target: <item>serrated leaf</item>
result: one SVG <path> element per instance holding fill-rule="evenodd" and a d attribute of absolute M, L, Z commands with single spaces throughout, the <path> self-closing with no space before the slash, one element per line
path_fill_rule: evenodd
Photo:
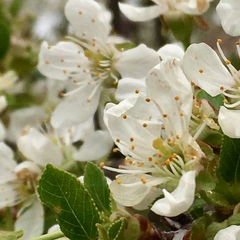
<path fill-rule="evenodd" d="M 223 142 L 220 154 L 220 161 L 219 172 L 222 177 L 225 181 L 235 183 L 240 182 L 240 156 L 239 152 L 240 146 L 240 139 L 233 139 L 226 136 L 224 136 Z"/>
<path fill-rule="evenodd" d="M 111 204 L 110 191 L 105 177 L 102 170 L 95 164 L 91 162 L 88 162 L 86 168 L 85 167 L 84 180 L 84 185 L 94 200 L 95 203 L 99 211 L 103 211 L 105 214 L 110 215 L 111 213 Z"/>
<path fill-rule="evenodd" d="M 112 224 L 111 225 L 108 230 L 108 232 L 109 240 L 120 240 L 124 239 L 124 231 L 126 226 L 125 219 L 123 218 L 121 219 L 120 219 L 116 221 Z"/>
<path fill-rule="evenodd" d="M 51 165 L 47 165 L 46 169 L 41 178 L 39 184 L 38 191 L 40 195 L 40 198 L 45 205 L 51 209 L 56 213 L 59 224 L 63 233 L 72 240 L 91 240 L 96 239 L 97 235 L 97 229 L 96 224 L 101 222 L 99 213 L 93 201 L 93 200 L 88 192 L 76 177 L 62 170 L 57 169 Z"/>
<path fill-rule="evenodd" d="M 23 236 L 23 231 L 21 230 L 12 232 L 8 231 L 0 231 L 0 239 L 3 240 L 14 240 L 18 239 Z"/>

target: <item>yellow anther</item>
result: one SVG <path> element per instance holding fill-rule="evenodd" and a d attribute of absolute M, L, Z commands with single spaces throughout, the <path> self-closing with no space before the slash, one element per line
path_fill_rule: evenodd
<path fill-rule="evenodd" d="M 225 103 L 228 103 L 228 100 L 226 98 L 222 101 Z"/>
<path fill-rule="evenodd" d="M 217 39 L 217 41 L 220 45 L 222 43 L 222 39 Z"/>
<path fill-rule="evenodd" d="M 120 140 L 119 137 L 118 139 L 117 137 L 116 142 L 118 142 L 119 144 Z"/>
<path fill-rule="evenodd" d="M 131 145 L 131 149 L 134 150 L 135 149 L 135 145 Z"/>
<path fill-rule="evenodd" d="M 126 113 L 125 115 L 124 113 L 122 117 L 124 118 L 122 119 L 124 119 L 128 118 L 127 117 Z"/>
<path fill-rule="evenodd" d="M 175 99 L 177 101 L 180 99 L 179 96 L 176 96 Z"/>
<path fill-rule="evenodd" d="M 118 179 L 116 180 L 118 184 L 121 184 L 122 182 L 122 180 L 120 179 Z"/>
<path fill-rule="evenodd" d="M 231 61 L 227 60 L 225 61 L 227 65 L 231 64 Z"/>
<path fill-rule="evenodd" d="M 105 165 L 104 161 L 103 163 L 102 161 L 100 164 L 100 167 L 104 167 Z"/>
<path fill-rule="evenodd" d="M 92 21 L 93 24 L 95 21 L 95 19 L 90 20 Z"/>
<path fill-rule="evenodd" d="M 165 119 L 168 115 L 167 114 L 163 114 L 163 116 Z"/>
<path fill-rule="evenodd" d="M 134 140 L 134 138 L 132 137 L 130 137 L 130 142 L 133 142 Z"/>
<path fill-rule="evenodd" d="M 146 102 L 150 102 L 150 98 L 146 98 Z"/>
<path fill-rule="evenodd" d="M 64 62 L 64 59 L 62 59 L 59 61 Z"/>
<path fill-rule="evenodd" d="M 157 155 L 159 158 L 162 157 L 162 156 L 159 152 Z"/>
<path fill-rule="evenodd" d="M 49 64 L 49 61 L 45 61 L 45 64 Z"/>
<path fill-rule="evenodd" d="M 222 86 L 220 86 L 220 90 L 223 91 L 224 89 L 224 87 Z"/>
<path fill-rule="evenodd" d="M 202 73 L 203 73 L 203 69 L 199 69 L 199 72 Z"/>
<path fill-rule="evenodd" d="M 147 179 L 143 177 L 141 179 L 142 183 L 144 183 L 144 185 L 147 181 Z"/>
<path fill-rule="evenodd" d="M 148 160 L 150 162 L 153 160 L 152 157 L 149 157 Z"/>
<path fill-rule="evenodd" d="M 236 45 L 240 45 L 240 41 L 238 41 L 237 40 Z"/>
<path fill-rule="evenodd" d="M 143 127 L 147 127 L 147 123 L 143 123 Z"/>
<path fill-rule="evenodd" d="M 184 116 L 185 115 L 182 111 L 180 114 L 180 116 Z"/>
<path fill-rule="evenodd" d="M 113 148 L 113 150 L 111 150 L 115 153 L 118 152 L 118 148 Z"/>
<path fill-rule="evenodd" d="M 78 15 L 82 15 L 82 11 L 77 12 L 80 14 Z"/>
<path fill-rule="evenodd" d="M 176 139 L 180 139 L 180 136 L 178 135 L 176 135 Z"/>
<path fill-rule="evenodd" d="M 63 73 L 66 74 L 68 72 L 65 70 L 63 70 Z"/>
<path fill-rule="evenodd" d="M 194 86 L 195 86 L 195 84 L 192 80 L 191 82 L 191 85 Z"/>
<path fill-rule="evenodd" d="M 138 94 L 139 92 L 138 88 L 137 90 L 136 88 L 135 93 Z"/>

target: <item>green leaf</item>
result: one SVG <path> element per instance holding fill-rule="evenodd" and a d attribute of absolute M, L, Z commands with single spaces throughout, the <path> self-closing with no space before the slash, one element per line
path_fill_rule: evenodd
<path fill-rule="evenodd" d="M 224 96 L 221 94 L 218 95 L 214 97 L 211 96 L 203 90 L 199 90 L 201 91 L 198 91 L 197 96 L 198 99 L 205 99 L 209 101 L 212 106 L 219 110 L 220 108 L 223 104 Z"/>
<path fill-rule="evenodd" d="M 99 213 L 93 201 L 93 200 L 88 192 L 76 177 L 62 170 L 57 169 L 51 165 L 47 165 L 46 169 L 41 178 L 39 182 L 39 186 L 38 191 L 40 195 L 40 198 L 44 204 L 56 213 L 59 224 L 63 233 L 72 240 L 86 240 L 93 239 L 95 240 L 98 234 L 96 224 L 101 222 Z"/>
<path fill-rule="evenodd" d="M 216 185 L 216 179 L 207 171 L 201 171 L 197 177 L 196 179 L 197 189 L 200 190 L 209 191 L 214 189 Z"/>
<path fill-rule="evenodd" d="M 0 20 L 0 59 L 2 59 L 8 50 L 10 45 L 10 31 L 9 27 L 4 21 Z"/>
<path fill-rule="evenodd" d="M 112 224 L 111 225 L 108 230 L 108 232 L 109 240 L 120 240 L 124 239 L 124 230 L 126 226 L 125 218 L 122 218 L 116 221 Z"/>
<path fill-rule="evenodd" d="M 111 204 L 110 191 L 105 177 L 102 170 L 95 164 L 91 162 L 88 162 L 86 168 L 85 167 L 84 180 L 84 186 L 88 191 L 94 200 L 95 203 L 99 211 L 103 211 L 105 214 L 110 215 L 111 213 Z"/>
<path fill-rule="evenodd" d="M 235 183 L 240 182 L 240 156 L 239 152 L 240 146 L 240 139 L 232 139 L 226 136 L 224 136 L 223 142 L 220 154 L 220 164 L 219 169 L 218 169 L 220 174 L 225 181 Z"/>
<path fill-rule="evenodd" d="M 0 231 L 0 239 L 3 240 L 14 240 L 18 239 L 23 236 L 23 231 L 21 230 L 12 232 L 8 231 Z"/>
<path fill-rule="evenodd" d="M 97 224 L 98 234 L 98 240 L 109 240 L 108 234 L 107 230 L 105 226 L 101 224 Z"/>

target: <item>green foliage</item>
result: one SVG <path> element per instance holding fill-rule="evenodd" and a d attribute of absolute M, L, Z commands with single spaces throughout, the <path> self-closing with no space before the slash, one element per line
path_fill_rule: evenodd
<path fill-rule="evenodd" d="M 111 211 L 111 204 L 110 191 L 105 177 L 103 173 L 94 163 L 90 162 L 86 165 L 84 176 L 84 186 L 88 191 L 94 200 L 95 203 L 97 207 L 100 212 L 104 212 L 106 215 L 110 215 Z"/>
<path fill-rule="evenodd" d="M 228 182 L 235 183 L 240 182 L 240 151 L 239 153 L 240 145 L 240 139 L 233 139 L 226 136 L 224 136 L 223 142 L 220 154 L 220 161 L 219 172 L 221 176 L 224 180 Z"/>
<path fill-rule="evenodd" d="M 39 183 L 39 187 L 38 189 L 42 202 L 56 213 L 58 221 L 62 231 L 65 235 L 71 239 L 80 239 L 85 240 L 92 239 L 96 239 L 97 235 L 97 230 L 96 223 L 100 222 L 100 215 L 95 205 L 93 200 L 88 192 L 80 182 L 75 177 L 68 173 L 58 169 L 50 165 L 47 165 L 46 169 Z"/>
<path fill-rule="evenodd" d="M 198 91 L 197 95 L 196 95 L 198 99 L 204 99 L 208 100 L 210 104 L 214 107 L 219 110 L 220 108 L 223 104 L 224 96 L 221 94 L 218 95 L 214 97 L 211 96 L 203 90 L 201 89 L 202 90 Z"/>
<path fill-rule="evenodd" d="M 85 240 L 92 240 L 98 238 L 100 240 L 119 240 L 123 239 L 128 240 L 137 240 L 140 234 L 140 226 L 138 220 L 127 212 L 116 209 L 116 207 L 111 208 L 111 206 L 116 204 L 111 197 L 107 182 L 101 169 L 94 164 L 95 163 L 88 162 L 85 169 L 84 176 L 84 185 L 78 179 L 72 175 L 62 170 L 57 169 L 51 165 L 47 165 L 46 169 L 39 182 L 39 186 L 38 191 L 40 195 L 40 198 L 44 204 L 56 213 L 58 222 L 63 233 L 72 240 L 78 239 Z"/>
<path fill-rule="evenodd" d="M 4 57 L 8 50 L 10 45 L 10 29 L 8 24 L 0 18 L 0 59 L 2 59 Z"/>

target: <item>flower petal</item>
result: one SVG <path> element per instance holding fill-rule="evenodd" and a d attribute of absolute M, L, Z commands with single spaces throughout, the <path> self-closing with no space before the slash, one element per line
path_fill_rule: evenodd
<path fill-rule="evenodd" d="M 183 69 L 185 73 L 189 80 L 194 82 L 197 85 L 203 89 L 212 96 L 215 96 L 221 93 L 220 86 L 224 86 L 226 88 L 233 86 L 235 84 L 233 79 L 231 75 L 228 71 L 226 67 L 223 65 L 215 51 L 205 43 L 198 44 L 194 44 L 190 45 L 185 54 L 183 60 Z"/>
<path fill-rule="evenodd" d="M 69 0 L 65 7 L 65 14 L 73 29 L 75 34 L 79 37 L 91 41 L 95 37 L 105 42 L 111 30 L 111 24 L 110 26 L 111 19 L 111 15 L 109 11 L 107 11 L 99 4 L 93 0 L 84 1 L 86 0 Z"/>
<path fill-rule="evenodd" d="M 221 0 L 218 4 L 216 8 L 217 13 L 221 21 L 221 24 L 223 28 L 226 33 L 232 36 L 239 36 L 240 34 L 240 23 L 239 25 L 240 19 L 240 5 L 238 0 Z"/>
<path fill-rule="evenodd" d="M 240 239 L 240 226 L 236 225 L 232 225 L 230 226 L 225 228 L 220 230 L 221 231 L 218 231 L 214 238 L 214 240 L 236 240 Z"/>
<path fill-rule="evenodd" d="M 28 240 L 34 237 L 40 236 L 43 232 L 44 218 L 43 220 L 44 214 L 43 207 L 41 203 L 37 198 L 38 197 L 34 197 L 33 201 L 31 198 L 31 203 L 28 202 L 24 204 L 18 213 L 17 219 L 15 223 L 15 230 L 23 230 L 24 234 L 21 238 L 23 240 Z M 34 224 L 30 224 L 29 220 L 30 221 L 33 221 L 34 219 Z"/>
<path fill-rule="evenodd" d="M 173 217 L 178 215 L 188 210 L 192 204 L 194 200 L 195 194 L 195 185 L 196 187 L 195 178 L 196 172 L 194 171 L 187 171 L 189 172 L 184 172 L 182 176 L 176 189 L 171 193 L 170 193 L 164 189 L 163 190 L 164 195 L 165 197 L 156 201 L 151 208 L 152 211 L 159 215 L 170 217 Z"/>
<path fill-rule="evenodd" d="M 119 7 L 122 13 L 128 18 L 132 21 L 146 21 L 151 20 L 166 12 L 168 9 L 167 4 L 162 4 L 161 6 L 155 5 L 157 6 L 143 7 L 136 7 L 126 4 L 120 3 L 119 1 Z"/>
<path fill-rule="evenodd" d="M 41 166 L 45 166 L 50 163 L 56 166 L 60 166 L 63 160 L 63 157 L 60 148 L 55 145 L 52 141 L 35 129 L 31 128 L 26 130 L 22 136 L 18 139 L 17 144 L 18 148 L 25 157 L 32 161 Z"/>
<path fill-rule="evenodd" d="M 164 122 L 167 131 L 171 130 L 175 136 L 177 135 L 182 136 L 184 132 L 188 131 L 190 118 L 192 110 L 193 95 L 190 83 L 186 78 L 180 66 L 180 59 L 169 59 L 163 61 L 158 65 L 151 70 L 146 80 L 147 96 L 151 99 L 157 104 L 161 111 L 162 115 L 166 114 L 166 117 L 163 117 L 162 121 Z"/>
<path fill-rule="evenodd" d="M 97 160 L 103 157 L 109 153 L 113 146 L 113 141 L 108 131 L 97 130 L 88 136 L 81 147 L 79 151 L 77 151 L 74 155 L 74 159 L 81 161 L 90 161 Z"/>
<path fill-rule="evenodd" d="M 96 85 L 95 83 L 91 83 L 84 86 L 77 92 L 68 96 L 66 96 L 62 103 L 60 103 L 54 111 L 52 115 L 51 122 L 54 128 L 71 127 L 83 123 L 89 119 L 91 119 L 95 112 L 98 106 L 101 91 L 101 87 Z M 90 100 L 89 98 L 93 92 L 94 93 Z"/>
<path fill-rule="evenodd" d="M 145 44 L 141 44 L 135 48 L 128 50 L 125 51 L 121 53 L 119 59 L 116 60 L 115 68 L 118 70 L 121 75 L 122 78 L 130 77 L 133 78 L 144 78 L 147 74 L 151 68 L 152 68 L 160 62 L 159 56 L 155 50 L 148 48 Z"/>
<path fill-rule="evenodd" d="M 179 45 L 175 44 L 166 44 L 157 51 L 162 61 L 163 60 L 174 58 L 177 58 L 181 60 L 183 59 L 184 53 L 183 47 Z"/>
<path fill-rule="evenodd" d="M 44 75 L 50 78 L 61 80 L 67 80 L 73 76 L 77 80 L 81 79 L 81 75 L 83 78 L 88 76 L 88 73 L 85 73 L 88 66 L 89 60 L 85 57 L 83 49 L 78 45 L 74 43 L 70 42 L 60 42 L 54 46 L 49 46 L 47 42 L 43 42 L 41 46 L 39 57 L 38 70 Z"/>
<path fill-rule="evenodd" d="M 136 95 L 135 91 L 137 90 L 143 94 L 147 93 L 146 92 L 145 79 L 126 78 L 122 78 L 118 83 L 117 89 L 115 93 L 115 97 L 119 102 L 125 99 L 130 98 L 136 96 Z"/>
<path fill-rule="evenodd" d="M 228 109 L 221 105 L 218 117 L 219 124 L 221 127 L 224 134 L 231 138 L 240 138 L 240 128 L 239 124 L 230 124 L 232 123 L 236 123 L 240 122 L 240 110 L 232 110 Z"/>

